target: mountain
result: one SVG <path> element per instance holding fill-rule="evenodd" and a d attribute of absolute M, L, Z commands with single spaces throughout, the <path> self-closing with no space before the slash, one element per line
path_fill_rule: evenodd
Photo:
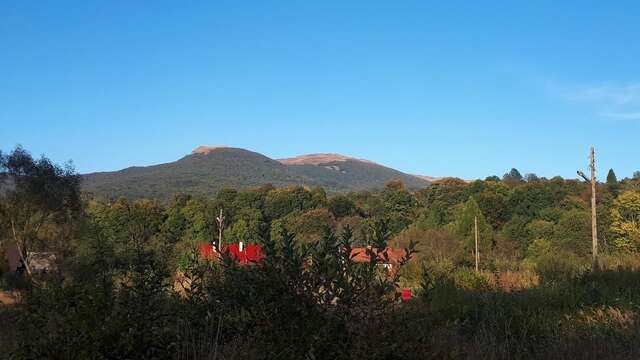
<path fill-rule="evenodd" d="M 429 181 L 365 160 L 357 159 L 335 154 L 313 154 L 287 159 L 275 160 L 258 153 L 243 149 L 220 146 L 200 146 L 190 154 L 174 162 L 144 167 L 132 167 L 118 171 L 87 174 L 83 176 L 83 190 L 107 197 L 153 198 L 166 199 L 174 193 L 181 192 L 205 196 L 213 194 L 223 188 L 238 188 L 242 189 L 260 186 L 269 183 L 278 186 L 299 185 L 314 186 L 321 185 L 329 192 L 344 192 L 382 188 L 386 182 L 393 180 L 401 180 L 410 188 L 420 188 L 428 185 Z"/>

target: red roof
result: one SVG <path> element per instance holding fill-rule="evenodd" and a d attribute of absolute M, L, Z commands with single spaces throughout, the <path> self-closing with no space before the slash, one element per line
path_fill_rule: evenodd
<path fill-rule="evenodd" d="M 252 244 L 248 244 L 244 245 L 242 251 L 240 249 L 240 244 L 230 244 L 228 245 L 223 245 L 221 250 L 223 253 L 227 253 L 235 260 L 242 264 L 247 264 L 260 262 L 265 256 L 260 245 Z M 215 260 L 218 253 L 212 244 L 200 244 L 199 249 L 202 257 L 209 260 Z"/>
<path fill-rule="evenodd" d="M 199 245 L 199 250 L 200 254 L 203 258 L 208 260 L 212 260 L 216 258 L 217 253 L 213 245 L 204 243 Z"/>
<path fill-rule="evenodd" d="M 404 249 L 394 248 L 387 247 L 384 251 L 378 253 L 378 261 L 385 263 L 396 264 L 400 262 L 406 254 Z M 370 262 L 370 257 L 367 251 L 367 248 L 363 247 L 361 248 L 353 248 L 351 251 L 351 258 L 353 262 Z M 378 249 L 372 248 L 371 250 L 375 253 Z M 388 260 L 385 257 L 385 253 L 387 254 Z"/>

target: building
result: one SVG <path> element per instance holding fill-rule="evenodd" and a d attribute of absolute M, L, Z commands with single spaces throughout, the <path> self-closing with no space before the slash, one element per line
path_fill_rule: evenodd
<path fill-rule="evenodd" d="M 259 263 L 265 256 L 261 246 L 256 244 L 245 244 L 241 242 L 237 244 L 222 245 L 221 253 L 227 253 L 233 259 L 243 265 Z M 212 260 L 216 260 L 220 258 L 220 255 L 215 247 L 211 244 L 201 244 L 199 247 L 200 255 L 205 259 Z"/>
<path fill-rule="evenodd" d="M 359 247 L 361 248 L 352 248 L 350 257 L 353 262 L 360 263 L 369 263 L 371 260 L 368 250 L 378 254 L 377 262 L 382 266 L 389 271 L 390 274 L 394 274 L 399 268 L 399 266 L 406 254 L 405 250 L 403 249 L 387 247 L 382 251 L 378 252 L 376 248 Z"/>

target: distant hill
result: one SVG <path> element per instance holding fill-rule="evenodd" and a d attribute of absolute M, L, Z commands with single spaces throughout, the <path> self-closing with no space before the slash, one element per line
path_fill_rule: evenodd
<path fill-rule="evenodd" d="M 274 160 L 258 153 L 242 149 L 220 146 L 200 146 L 190 154 L 174 162 L 144 167 L 132 167 L 118 171 L 94 173 L 84 175 L 83 190 L 102 196 L 113 198 L 123 196 L 134 198 L 154 198 L 165 199 L 177 192 L 181 192 L 207 196 L 215 193 L 221 189 L 230 187 L 239 189 L 255 187 L 270 183 L 276 186 L 301 185 L 312 186 L 320 185 L 330 192 L 343 192 L 381 188 L 390 180 L 401 180 L 410 188 L 420 188 L 428 185 L 429 181 L 369 161 L 352 158 L 336 154 L 319 154 L 307 155 L 289 159 Z"/>

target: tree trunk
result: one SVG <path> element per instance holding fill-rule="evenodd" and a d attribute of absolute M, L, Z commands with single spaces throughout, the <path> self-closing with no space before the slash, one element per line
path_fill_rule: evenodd
<path fill-rule="evenodd" d="M 14 240 L 20 256 L 20 258 L 24 265 L 27 273 L 30 277 L 32 273 L 30 265 L 28 262 L 28 259 L 25 245 L 23 241 L 21 241 L 16 232 L 15 228 L 15 224 L 13 220 L 11 220 L 11 227 Z"/>

